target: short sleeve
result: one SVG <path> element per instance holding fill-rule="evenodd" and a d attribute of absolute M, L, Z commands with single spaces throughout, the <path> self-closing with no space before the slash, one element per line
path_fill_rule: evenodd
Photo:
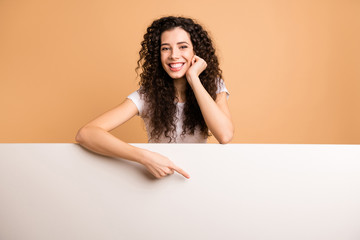
<path fill-rule="evenodd" d="M 139 92 L 139 90 L 138 90 L 132 93 L 128 96 L 126 97 L 129 99 L 133 101 L 133 102 L 136 106 L 139 112 L 139 114 L 137 114 L 141 116 L 143 112 L 144 106 L 144 101 Z"/>
<path fill-rule="evenodd" d="M 225 85 L 224 81 L 221 79 L 220 79 L 217 91 L 216 90 L 216 94 L 223 92 L 226 92 L 227 96 L 227 100 L 228 99 L 230 94 L 228 90 Z"/>

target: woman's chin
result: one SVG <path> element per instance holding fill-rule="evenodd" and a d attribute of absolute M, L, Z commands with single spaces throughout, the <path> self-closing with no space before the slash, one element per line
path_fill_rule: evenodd
<path fill-rule="evenodd" d="M 168 72 L 168 74 L 172 79 L 176 80 L 180 79 L 184 79 L 185 77 L 185 73 L 179 74 L 181 73 L 177 74 L 171 73 L 169 74 Z"/>

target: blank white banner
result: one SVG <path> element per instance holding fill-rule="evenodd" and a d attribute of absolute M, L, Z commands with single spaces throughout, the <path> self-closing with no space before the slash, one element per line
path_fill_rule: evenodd
<path fill-rule="evenodd" d="M 208 144 L 131 144 L 136 146 L 158 152 L 168 157 L 177 165 L 189 173 L 191 178 L 187 179 L 176 173 L 163 179 L 154 179 L 143 166 L 134 162 L 101 156 L 88 151 L 77 144 L 0 144 L 0 240 L 135 240 L 176 239 L 207 240 L 232 239 L 240 240 L 360 240 L 360 145 L 230 144 L 226 145 Z"/>

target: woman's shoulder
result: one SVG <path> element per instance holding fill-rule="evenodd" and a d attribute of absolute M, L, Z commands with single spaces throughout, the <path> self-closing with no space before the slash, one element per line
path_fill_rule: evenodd
<path fill-rule="evenodd" d="M 141 89 L 139 89 L 135 91 L 130 94 L 129 94 L 127 98 L 134 99 L 136 99 L 141 100 L 142 98 L 142 97 L 139 91 Z"/>
<path fill-rule="evenodd" d="M 144 96 L 140 93 L 139 89 L 133 92 L 129 95 L 126 97 L 129 99 L 135 104 L 138 109 L 140 117 L 142 115 L 144 108 L 145 103 L 144 98 Z"/>
<path fill-rule="evenodd" d="M 226 92 L 227 96 L 227 98 L 228 98 L 230 94 L 225 84 L 223 79 L 219 79 L 219 81 L 217 83 L 217 89 L 216 94 L 223 92 Z"/>

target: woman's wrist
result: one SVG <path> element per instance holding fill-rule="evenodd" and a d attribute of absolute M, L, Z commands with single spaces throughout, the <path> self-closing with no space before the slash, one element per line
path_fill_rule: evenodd
<path fill-rule="evenodd" d="M 136 160 L 139 163 L 143 165 L 149 164 L 148 163 L 148 158 L 149 160 L 148 156 L 150 151 L 145 149 L 139 148 L 138 149 L 138 154 L 137 154 L 138 156 Z"/>
<path fill-rule="evenodd" d="M 200 80 L 198 76 L 196 75 L 188 74 L 190 75 L 186 75 L 186 78 L 191 87 L 193 87 L 193 83 L 194 84 L 198 82 L 200 82 Z"/>
<path fill-rule="evenodd" d="M 199 78 L 200 77 L 195 77 L 193 78 L 189 81 L 188 82 L 190 86 L 194 92 L 194 94 L 196 90 L 202 87 L 203 87 L 203 86 Z"/>

